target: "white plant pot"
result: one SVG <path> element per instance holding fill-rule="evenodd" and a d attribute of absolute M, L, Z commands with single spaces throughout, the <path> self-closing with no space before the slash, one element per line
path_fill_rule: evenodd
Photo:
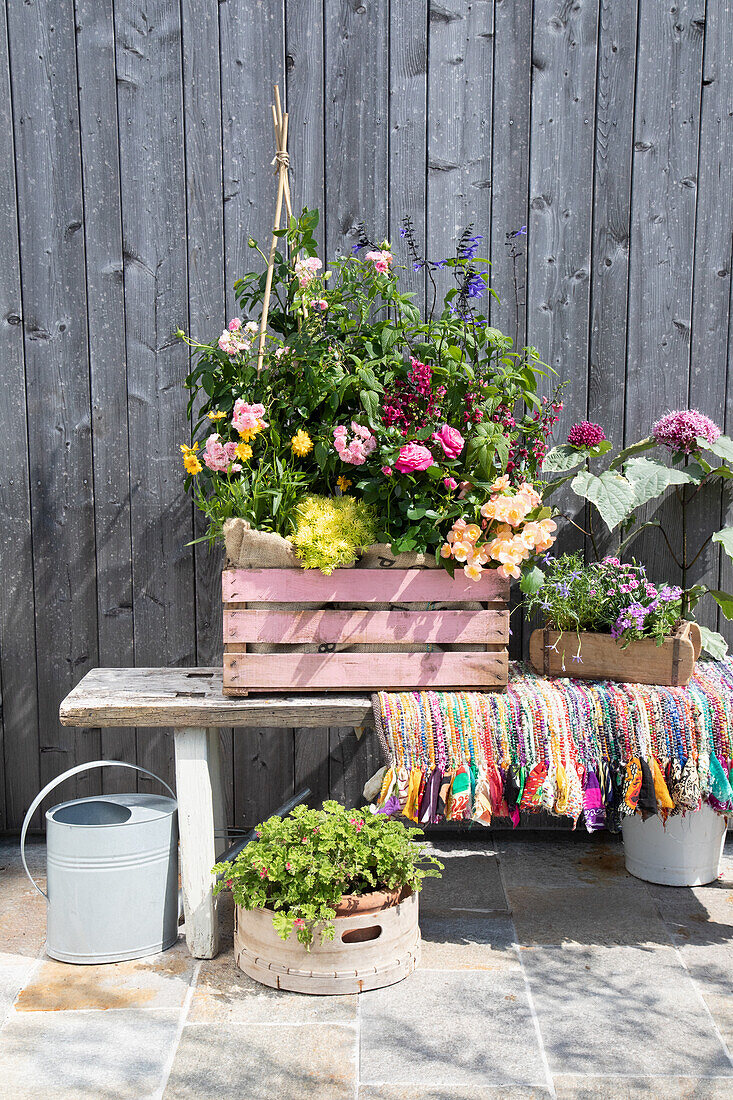
<path fill-rule="evenodd" d="M 714 881 L 719 875 L 727 822 L 727 818 L 716 813 L 706 804 L 699 810 L 682 815 L 668 817 L 666 828 L 657 814 L 644 821 L 637 815 L 623 819 L 622 828 L 626 869 L 635 877 L 654 883 L 673 886 L 697 886 Z"/>

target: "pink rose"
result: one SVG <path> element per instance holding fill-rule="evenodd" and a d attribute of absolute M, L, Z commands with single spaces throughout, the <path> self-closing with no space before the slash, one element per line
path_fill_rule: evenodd
<path fill-rule="evenodd" d="M 236 399 L 232 416 L 232 425 L 238 432 L 250 432 L 257 433 L 269 425 L 264 421 L 265 407 L 260 403 L 250 404 L 240 399 Z"/>
<path fill-rule="evenodd" d="M 376 271 L 381 274 L 386 274 L 389 270 L 389 266 L 392 262 L 392 254 L 386 250 L 373 250 L 365 254 L 365 260 L 372 262 Z"/>
<path fill-rule="evenodd" d="M 242 468 L 240 464 L 233 461 L 236 456 L 237 443 L 231 442 L 221 445 L 219 433 L 214 433 L 207 438 L 203 456 L 204 463 L 207 467 L 216 472 L 226 472 L 231 465 L 231 472 L 239 472 Z"/>
<path fill-rule="evenodd" d="M 458 457 L 463 449 L 465 442 L 463 437 L 458 430 L 444 424 L 439 432 L 434 433 L 432 438 L 441 445 L 447 458 L 454 459 Z"/>
<path fill-rule="evenodd" d="M 241 329 L 242 325 L 241 319 L 238 316 L 229 321 L 228 328 L 230 332 L 235 332 Z"/>
<path fill-rule="evenodd" d="M 443 479 L 443 483 L 446 488 L 452 491 L 458 488 L 458 484 L 453 477 L 447 477 Z"/>
<path fill-rule="evenodd" d="M 398 458 L 394 464 L 398 471 L 404 473 L 411 473 L 425 470 L 434 464 L 433 456 L 425 446 L 415 442 L 411 442 L 401 447 Z"/>
<path fill-rule="evenodd" d="M 381 472 L 386 476 L 392 476 L 393 472 L 392 468 L 387 465 L 381 467 Z"/>

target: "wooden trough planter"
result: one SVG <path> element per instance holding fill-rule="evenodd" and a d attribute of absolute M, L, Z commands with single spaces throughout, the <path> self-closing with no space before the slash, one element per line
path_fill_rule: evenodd
<path fill-rule="evenodd" d="M 701 647 L 700 631 L 695 623 L 686 622 L 659 646 L 652 638 L 633 641 L 625 648 L 609 634 L 564 632 L 542 629 L 535 630 L 530 637 L 530 660 L 534 670 L 544 675 L 565 676 L 582 679 L 605 679 L 621 682 L 654 684 L 664 686 L 686 686 L 692 675 Z M 574 659 L 580 648 L 580 661 Z"/>
<path fill-rule="evenodd" d="M 275 988 L 313 994 L 335 994 L 356 993 L 395 984 L 414 970 L 420 959 L 420 935 L 418 923 L 418 894 L 412 893 L 401 899 L 399 891 L 391 893 L 372 893 L 361 897 L 345 896 L 337 909 L 334 939 L 321 944 L 318 932 L 309 951 L 292 935 L 284 942 L 275 932 L 272 921 L 272 911 L 266 909 L 249 911 L 237 906 L 235 912 L 234 950 L 236 963 L 246 974 L 261 983 Z"/>
<path fill-rule="evenodd" d="M 494 571 L 486 571 L 478 583 L 457 572 L 454 578 L 442 569 L 341 569 L 328 576 L 317 570 L 287 569 L 228 569 L 223 571 L 224 694 L 235 696 L 255 691 L 319 691 L 439 689 L 491 690 L 506 687 L 508 674 L 508 584 Z M 480 600 L 479 610 L 466 608 L 430 609 L 429 604 L 456 604 Z"/>

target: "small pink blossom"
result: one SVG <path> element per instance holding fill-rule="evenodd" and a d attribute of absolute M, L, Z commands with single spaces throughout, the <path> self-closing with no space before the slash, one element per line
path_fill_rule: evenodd
<path fill-rule="evenodd" d="M 322 311 L 326 311 L 328 308 L 328 302 L 324 299 L 313 299 L 310 304 L 311 304 L 312 308 Z"/>
<path fill-rule="evenodd" d="M 290 871 L 292 868 L 292 866 L 290 862 L 286 862 L 285 866 L 286 870 Z"/>
<path fill-rule="evenodd" d="M 234 317 L 236 318 L 231 319 L 228 325 L 229 332 L 235 332 L 241 329 L 242 325 L 242 320 L 238 317 Z"/>
<path fill-rule="evenodd" d="M 389 270 L 389 266 L 392 262 L 393 258 L 391 252 L 384 250 L 373 250 L 365 254 L 365 260 L 372 262 L 376 271 L 381 274 L 386 274 Z"/>
<path fill-rule="evenodd" d="M 381 466 L 381 471 L 385 476 L 390 477 L 394 474 L 391 466 L 387 465 Z"/>
<path fill-rule="evenodd" d="M 301 287 L 307 286 L 316 275 L 318 271 L 322 266 L 321 260 L 316 257 L 309 257 L 296 260 L 294 269 L 296 277 Z"/>
<path fill-rule="evenodd" d="M 232 417 L 232 424 L 236 431 L 256 433 L 269 425 L 264 421 L 265 407 L 260 403 L 250 404 L 241 399 L 237 399 L 234 406 Z"/>
<path fill-rule="evenodd" d="M 260 877 L 262 878 L 266 877 L 268 873 L 266 868 L 262 868 L 260 871 Z"/>
<path fill-rule="evenodd" d="M 448 490 L 453 491 L 458 488 L 458 483 L 453 477 L 447 477 L 442 480 L 444 485 Z"/>
<path fill-rule="evenodd" d="M 377 444 L 376 439 L 369 429 L 352 421 L 351 427 L 353 437 L 349 440 L 347 427 L 339 426 L 333 429 L 334 446 L 341 460 L 349 464 L 360 466 L 364 464 L 368 456 L 376 450 Z"/>
<path fill-rule="evenodd" d="M 294 927 L 298 928 L 305 925 L 305 920 L 299 917 L 294 919 L 293 923 Z"/>
<path fill-rule="evenodd" d="M 397 460 L 393 464 L 400 473 L 410 473 L 426 470 L 435 463 L 430 451 L 423 445 L 415 442 L 411 442 L 401 447 Z"/>
<path fill-rule="evenodd" d="M 242 469 L 241 464 L 234 462 L 236 455 L 236 443 L 232 442 L 221 445 L 219 433 L 214 433 L 208 437 L 203 454 L 203 459 L 206 466 L 214 472 L 226 472 L 228 468 L 233 472 L 238 472 Z"/>
<path fill-rule="evenodd" d="M 433 440 L 440 444 L 447 458 L 454 459 L 458 457 L 463 449 L 465 442 L 464 438 L 458 430 L 451 427 L 447 424 L 444 424 L 441 429 L 432 436 Z"/>

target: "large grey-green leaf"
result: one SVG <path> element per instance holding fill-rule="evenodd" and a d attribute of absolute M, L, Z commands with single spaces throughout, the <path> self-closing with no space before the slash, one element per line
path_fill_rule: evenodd
<path fill-rule="evenodd" d="M 619 467 L 630 458 L 657 445 L 653 436 L 649 436 L 633 444 L 619 452 L 610 464 L 610 469 L 615 469 Z"/>
<path fill-rule="evenodd" d="M 595 505 L 601 517 L 611 531 L 634 509 L 636 501 L 634 486 L 624 477 L 615 471 L 607 470 L 597 476 L 583 470 L 572 480 L 571 487 L 575 493 Z"/>
<path fill-rule="evenodd" d="M 712 540 L 719 543 L 728 555 L 733 558 L 733 527 L 726 527 L 712 535 Z"/>
<path fill-rule="evenodd" d="M 698 624 L 701 636 L 702 644 L 702 649 L 715 660 L 721 660 L 726 656 L 728 649 L 725 639 L 718 633 L 710 630 L 702 625 Z"/>
<path fill-rule="evenodd" d="M 523 593 L 527 594 L 531 594 L 537 591 L 541 588 L 544 581 L 544 573 L 539 567 L 535 566 L 522 573 L 520 581 L 520 588 Z"/>
<path fill-rule="evenodd" d="M 624 467 L 624 474 L 634 487 L 635 497 L 635 503 L 637 507 L 657 497 L 672 484 L 686 484 L 692 480 L 683 468 L 677 468 L 669 467 L 650 459 L 642 457 L 629 460 Z"/>
<path fill-rule="evenodd" d="M 569 444 L 563 444 L 551 449 L 544 458 L 542 468 L 544 473 L 562 473 L 577 468 L 585 459 L 585 452 Z"/>
<path fill-rule="evenodd" d="M 702 437 L 698 437 L 696 441 L 701 449 L 710 451 L 725 461 L 733 463 L 733 439 L 725 435 L 721 434 L 712 444 Z"/>
<path fill-rule="evenodd" d="M 723 614 L 728 621 L 733 620 L 733 595 L 724 591 L 709 589 L 709 593 L 715 599 Z"/>

